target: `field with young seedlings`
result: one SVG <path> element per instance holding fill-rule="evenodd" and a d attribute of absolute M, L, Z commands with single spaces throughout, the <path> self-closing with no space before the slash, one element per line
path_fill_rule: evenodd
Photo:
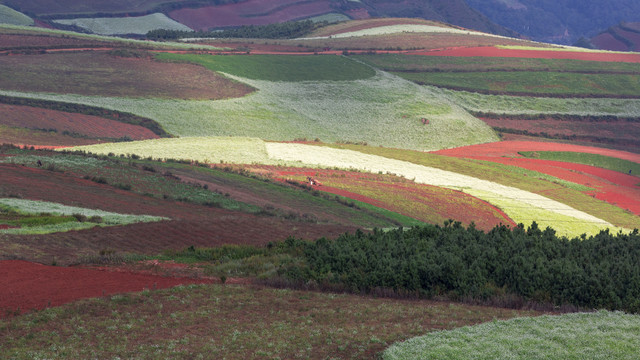
<path fill-rule="evenodd" d="M 131 34 L 144 35 L 151 30 L 161 29 L 187 31 L 192 31 L 189 27 L 173 20 L 161 13 L 154 13 L 143 16 L 131 17 L 81 18 L 54 20 L 54 23 L 66 25 L 74 25 L 86 30 L 91 33 L 103 35 L 126 35 Z"/>

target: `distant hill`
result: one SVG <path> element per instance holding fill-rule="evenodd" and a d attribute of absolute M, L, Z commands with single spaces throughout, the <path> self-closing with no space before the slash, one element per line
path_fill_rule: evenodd
<path fill-rule="evenodd" d="M 553 1 L 533 0 L 466 0 L 469 5 L 488 17 L 494 22 L 529 37 L 534 40 L 564 44 L 572 44 L 582 37 L 590 38 L 597 35 L 600 31 L 623 21 L 627 22 L 640 21 L 640 2 L 636 0 L 557 0 Z"/>
<path fill-rule="evenodd" d="M 583 44 L 593 48 L 606 50 L 621 51 L 640 51 L 640 22 L 636 22 L 634 23 L 620 23 L 619 25 L 611 27 L 601 33 L 590 39 L 589 44 Z"/>
<path fill-rule="evenodd" d="M 331 20 L 364 19 L 375 17 L 408 17 L 435 20 L 489 33 L 517 37 L 517 33 L 493 22 L 483 15 L 468 6 L 464 0 L 407 0 L 399 2 L 394 0 L 363 0 L 359 1 L 341 0 L 170 0 L 126 1 L 122 0 L 106 1 L 90 0 L 86 1 L 74 0 L 3 0 L 4 4 L 36 19 L 46 21 L 49 25 L 60 28 L 65 28 L 62 24 L 78 26 L 74 30 L 83 29 L 88 32 L 97 32 L 92 28 L 81 24 L 86 23 L 93 23 L 96 17 L 101 22 L 112 22 L 103 18 L 124 17 L 140 17 L 152 14 L 163 14 L 176 21 L 193 29 L 202 30 L 249 25 L 261 25 L 301 19 Z M 168 21 L 151 25 L 164 29 Z M 145 28 L 150 26 L 148 21 L 138 21 Z M 131 28 L 127 33 L 132 34 L 142 33 Z M 135 23 L 136 20 L 127 19 L 127 23 Z"/>

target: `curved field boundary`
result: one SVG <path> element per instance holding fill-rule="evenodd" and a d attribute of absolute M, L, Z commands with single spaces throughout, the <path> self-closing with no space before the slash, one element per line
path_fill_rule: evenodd
<path fill-rule="evenodd" d="M 520 318 L 504 321 L 496 321 L 448 331 L 435 332 L 395 344 L 386 350 L 382 356 L 384 360 L 419 359 L 515 359 L 631 359 L 637 356 L 638 330 L 640 326 L 640 316 L 614 312 L 601 311 L 597 313 L 578 313 L 559 316 L 545 316 L 529 318 Z"/>
<path fill-rule="evenodd" d="M 637 177 L 610 170 L 600 168 L 592 166 L 556 161 L 521 158 L 474 156 L 469 157 L 470 158 L 489 161 L 519 167 L 553 176 L 568 181 L 584 185 L 596 189 L 596 190 L 588 192 L 594 197 L 632 212 L 637 215 L 640 215 L 640 187 L 636 186 L 639 182 Z"/>
<path fill-rule="evenodd" d="M 519 152 L 526 151 L 553 151 L 576 152 L 595 154 L 617 158 L 640 163 L 640 154 L 637 154 L 624 151 L 593 147 L 560 143 L 546 142 L 522 141 L 503 141 L 501 142 L 488 143 L 435 151 L 434 153 L 443 155 L 460 157 L 473 156 L 506 157 L 520 157 Z"/>
<path fill-rule="evenodd" d="M 172 278 L 146 274 L 94 270 L 90 269 L 47 266 L 31 262 L 14 260 L 0 261 L 0 288 L 4 289 L 0 293 L 0 318 L 10 314 L 15 315 L 33 310 L 46 308 L 72 302 L 78 299 L 113 295 L 121 293 L 166 288 L 184 284 L 192 284 L 211 283 L 213 280 L 186 278 Z"/>
<path fill-rule="evenodd" d="M 487 201 L 501 208 L 514 221 L 528 224 L 535 220 L 544 227 L 550 225 L 561 233 L 572 235 L 596 232 L 604 228 L 613 226 L 606 221 L 577 210 L 567 205 L 530 192 L 451 172 L 419 165 L 403 161 L 388 159 L 383 157 L 365 154 L 354 151 L 325 148 L 299 144 L 266 143 L 266 147 L 270 158 L 287 161 L 298 161 L 311 165 L 363 170 L 371 172 L 390 172 L 416 181 L 416 182 L 460 190 Z"/>
<path fill-rule="evenodd" d="M 428 51 L 417 51 L 407 53 L 413 55 L 438 56 L 471 57 L 504 57 L 527 58 L 558 59 L 569 59 L 606 62 L 623 62 L 640 63 L 640 54 L 636 53 L 617 53 L 597 52 L 575 51 L 537 50 L 510 49 L 488 46 L 486 47 L 466 47 L 450 48 Z"/>

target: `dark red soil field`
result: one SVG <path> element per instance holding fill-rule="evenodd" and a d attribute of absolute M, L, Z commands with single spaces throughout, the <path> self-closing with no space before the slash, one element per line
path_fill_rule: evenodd
<path fill-rule="evenodd" d="M 289 220 L 274 216 L 261 216 L 145 196 L 57 172 L 30 168 L 18 165 L 0 164 L 0 196 L 14 196 L 27 199 L 49 201 L 70 205 L 128 214 L 144 214 L 168 217 L 173 220 L 151 223 L 142 223 L 123 226 L 108 227 L 43 235 L 0 235 L 0 259 L 20 258 L 50 264 L 54 256 L 58 264 L 74 263 L 80 256 L 97 254 L 102 250 L 148 254 L 156 254 L 165 249 L 181 249 L 190 245 L 208 247 L 230 244 L 265 245 L 271 241 L 280 241 L 292 236 L 308 239 L 316 239 L 322 237 L 335 237 L 345 232 L 356 230 L 355 226 L 335 224 L 321 224 Z"/>
<path fill-rule="evenodd" d="M 0 81 L 4 90 L 12 90 L 32 92 L 74 93 L 84 95 L 159 98 L 192 99 L 223 99 L 243 96 L 253 91 L 252 87 L 227 79 L 198 65 L 159 62 L 148 58 L 127 58 L 110 55 L 106 52 L 62 52 L 51 54 L 0 56 Z"/>
<path fill-rule="evenodd" d="M 0 125 L 32 129 L 50 130 L 55 129 L 57 133 L 69 132 L 97 139 L 116 139 L 128 137 L 134 140 L 154 139 L 159 137 L 150 130 L 141 126 L 128 124 L 117 121 L 94 116 L 38 108 L 34 107 L 0 104 L 0 111 L 3 115 L 0 119 Z"/>
<path fill-rule="evenodd" d="M 590 40 L 595 47 L 599 49 L 615 51 L 628 51 L 628 46 L 621 41 L 615 38 L 612 34 L 606 32 L 601 34 L 600 34 Z"/>
<path fill-rule="evenodd" d="M 479 117 L 490 126 L 499 129 L 504 129 L 507 133 L 509 130 L 526 131 L 530 134 L 539 134 L 544 133 L 547 137 L 570 139 L 574 141 L 585 143 L 591 143 L 597 146 L 604 146 L 636 152 L 640 152 L 640 123 L 623 119 L 618 119 L 603 121 L 580 121 L 580 119 L 571 119 L 563 120 L 552 118 L 529 119 L 511 118 L 507 116 L 501 118 L 489 118 Z"/>
<path fill-rule="evenodd" d="M 109 271 L 103 270 L 49 266 L 17 260 L 0 261 L 0 302 L 0 318 L 10 315 L 15 315 L 33 310 L 62 305 L 83 298 L 97 297 L 129 292 L 138 292 L 146 289 L 151 290 L 171 287 L 182 284 L 203 283 L 210 283 L 214 280 L 191 278 L 177 278 L 129 272 Z"/>
<path fill-rule="evenodd" d="M 557 59 L 569 59 L 608 62 L 623 62 L 640 63 L 640 54 L 630 53 L 617 53 L 569 51 L 535 50 L 501 49 L 490 45 L 485 47 L 470 47 L 448 48 L 437 50 L 409 52 L 414 55 L 437 56 L 481 57 L 505 57 L 528 58 Z"/>
<path fill-rule="evenodd" d="M 279 0 L 249 0 L 239 3 L 234 3 L 217 6 L 204 7 L 195 9 L 185 8 L 170 12 L 169 16 L 175 20 L 197 30 L 206 30 L 212 28 L 246 25 L 262 25 L 279 22 L 283 22 L 328 13 L 332 11 L 329 1 L 301 1 Z"/>

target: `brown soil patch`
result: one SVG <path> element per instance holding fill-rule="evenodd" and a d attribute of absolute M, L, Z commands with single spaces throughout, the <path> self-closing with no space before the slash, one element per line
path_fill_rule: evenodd
<path fill-rule="evenodd" d="M 72 93 L 86 95 L 129 97 L 145 97 L 191 99 L 219 99 L 241 97 L 253 91 L 251 87 L 225 78 L 200 66 L 183 63 L 165 63 L 146 58 L 125 58 L 113 56 L 103 52 L 88 52 L 76 53 L 63 52 L 41 55 L 0 56 L 0 82 L 5 90 L 36 92 Z"/>
<path fill-rule="evenodd" d="M 127 137 L 133 140 L 155 139 L 160 137 L 150 130 L 141 126 L 128 124 L 121 122 L 95 116 L 45 109 L 28 106 L 23 106 L 0 104 L 0 111 L 3 115 L 0 119 L 0 125 L 38 130 L 44 130 L 49 132 L 64 133 L 74 134 L 96 139 L 116 139 Z"/>

